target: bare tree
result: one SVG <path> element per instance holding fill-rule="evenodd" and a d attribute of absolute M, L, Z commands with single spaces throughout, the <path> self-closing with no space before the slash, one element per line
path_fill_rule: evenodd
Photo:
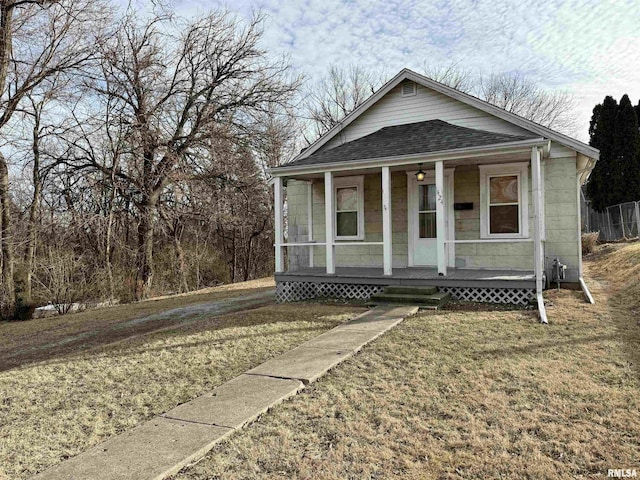
<path fill-rule="evenodd" d="M 458 63 L 454 62 L 446 64 L 440 64 L 432 65 L 426 62 L 423 65 L 422 70 L 425 75 L 431 79 L 466 93 L 470 93 L 473 89 L 474 85 L 474 77 L 470 70 L 462 68 Z"/>
<path fill-rule="evenodd" d="M 251 147 L 262 172 L 266 176 L 267 169 L 281 164 L 294 157 L 301 147 L 300 141 L 305 127 L 293 111 L 280 109 L 267 111 L 260 114 L 255 121 L 256 126 L 255 133 L 252 137 Z"/>
<path fill-rule="evenodd" d="M 95 37 L 105 16 L 106 10 L 102 2 L 91 0 L 0 0 L 0 131 L 5 129 L 21 106 L 27 95 L 53 76 L 75 72 L 90 60 L 95 49 Z M 2 252 L 2 277 L 6 309 L 10 314 L 15 304 L 14 269 L 14 246 L 10 212 L 9 169 L 4 155 L 0 151 L 0 201 L 2 226 L 0 230 L 2 234 L 0 245 Z"/>
<path fill-rule="evenodd" d="M 494 74 L 481 79 L 477 88 L 479 97 L 492 104 L 542 125 L 567 134 L 575 133 L 577 125 L 574 113 L 573 97 L 566 92 L 560 92 L 550 93 L 543 90 L 531 79 L 518 73 L 506 74 Z"/>
<path fill-rule="evenodd" d="M 354 65 L 345 68 L 334 65 L 330 67 L 328 75 L 312 86 L 308 93 L 307 107 L 312 125 L 313 130 L 311 134 L 316 138 L 328 131 L 367 99 L 384 82 L 383 78 L 379 77 L 362 67 Z"/>
<path fill-rule="evenodd" d="M 138 249 L 136 295 L 139 299 L 146 298 L 151 290 L 154 272 L 153 256 L 154 234 L 160 198 L 165 189 L 197 168 L 197 163 L 206 149 L 213 126 L 220 124 L 230 125 L 235 135 L 245 136 L 251 133 L 252 120 L 256 112 L 267 111 L 270 106 L 286 104 L 297 87 L 297 82 L 289 77 L 287 64 L 283 61 L 271 61 L 257 45 L 261 36 L 262 17 L 257 16 L 244 25 L 226 12 L 215 12 L 189 24 L 164 15 L 156 15 L 140 20 L 130 12 L 118 27 L 118 34 L 102 45 L 101 76 L 91 87 L 99 99 L 115 99 L 120 106 L 118 122 L 131 126 L 127 159 L 116 168 L 116 178 L 132 192 L 138 216 Z M 94 161 L 90 155 L 91 145 L 79 139 L 70 141 L 68 155 L 76 168 L 105 170 L 103 165 Z"/>
<path fill-rule="evenodd" d="M 31 107 L 29 113 L 32 117 L 33 122 L 31 146 L 32 154 L 32 184 L 33 192 L 29 208 L 29 214 L 27 226 L 26 243 L 24 254 L 24 272 L 22 297 L 27 304 L 31 303 L 32 298 L 32 277 L 35 258 L 35 254 L 37 235 L 37 228 L 43 184 L 43 178 L 41 162 L 41 144 L 43 139 L 46 135 L 46 129 L 42 124 L 43 111 L 47 102 L 51 98 L 49 94 L 37 100 L 33 95 L 29 94 L 28 97 Z"/>
<path fill-rule="evenodd" d="M 260 239 L 264 240 L 273 238 L 272 209 L 272 201 L 271 194 L 253 154 L 245 148 L 235 145 L 231 142 L 226 146 L 229 150 L 221 155 L 219 151 L 214 153 L 216 173 L 207 177 L 206 182 L 215 199 L 216 205 L 214 219 L 217 234 L 220 240 L 220 246 L 228 266 L 231 281 L 241 281 L 248 280 L 254 272 L 251 267 L 256 264 L 257 255 L 260 251 Z M 235 174 L 238 169 L 244 173 L 241 177 Z M 271 248 L 268 248 L 268 258 L 271 258 Z M 266 231 L 270 235 L 264 235 Z"/>
<path fill-rule="evenodd" d="M 481 99 L 496 106 L 547 127 L 569 134 L 575 134 L 577 127 L 574 112 L 573 97 L 566 92 L 546 92 L 534 82 L 531 78 L 519 73 L 508 73 L 485 75 L 474 75 L 471 70 L 463 68 L 457 63 L 431 66 L 425 62 L 423 69 L 424 74 L 434 80 L 466 93 L 474 94 Z"/>

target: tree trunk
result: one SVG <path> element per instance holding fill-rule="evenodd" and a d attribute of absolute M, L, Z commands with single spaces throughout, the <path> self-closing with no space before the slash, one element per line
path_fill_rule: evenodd
<path fill-rule="evenodd" d="M 109 293 L 109 302 L 112 302 L 115 298 L 115 285 L 114 281 L 111 256 L 112 254 L 112 245 L 111 240 L 113 227 L 114 213 L 115 187 L 112 187 L 110 196 L 108 217 L 107 218 L 107 226 L 105 234 L 105 265 L 107 274 Z"/>
<path fill-rule="evenodd" d="M 184 250 L 183 250 L 180 239 L 181 228 L 179 226 L 174 232 L 173 237 L 177 266 L 177 272 L 179 283 L 179 293 L 184 293 L 189 291 L 188 286 L 186 274 L 186 270 Z"/>
<path fill-rule="evenodd" d="M 254 236 L 250 234 L 248 241 L 248 246 L 247 244 L 245 263 L 244 276 L 243 280 L 248 282 L 250 275 L 251 260 L 252 252 L 252 247 Z"/>
<path fill-rule="evenodd" d="M 32 276 L 35 257 L 37 225 L 39 218 L 39 211 L 41 198 L 42 184 L 40 173 L 39 129 L 39 115 L 37 111 L 33 131 L 33 142 L 32 146 L 34 163 L 32 175 L 33 183 L 33 195 L 29 211 L 29 219 L 27 229 L 27 240 L 24 258 L 25 264 L 22 297 L 25 304 L 31 303 L 32 299 Z"/>
<path fill-rule="evenodd" d="M 196 230 L 195 237 L 195 276 L 195 289 L 198 290 L 201 288 L 200 271 L 200 236 Z"/>
<path fill-rule="evenodd" d="M 138 228 L 138 239 L 137 272 L 135 296 L 137 300 L 143 300 L 150 296 L 154 272 L 153 259 L 154 225 L 156 206 L 154 202 L 148 201 L 143 204 L 140 210 L 141 216 Z"/>
<path fill-rule="evenodd" d="M 105 234 L 105 265 L 107 273 L 108 286 L 109 290 L 109 301 L 110 303 L 114 301 L 116 296 L 115 289 L 115 284 L 113 275 L 112 260 L 112 235 L 114 227 L 114 220 L 115 200 L 117 192 L 116 185 L 116 178 L 117 156 L 116 156 L 113 163 L 110 174 L 110 190 L 108 208 L 107 226 Z"/>
<path fill-rule="evenodd" d="M 29 212 L 29 220 L 27 230 L 27 244 L 25 250 L 24 282 L 22 296 L 24 302 L 28 304 L 32 301 L 32 279 L 37 239 L 37 228 L 39 216 L 38 214 L 40 206 L 41 184 L 35 182 L 36 175 L 34 170 L 34 193 Z"/>
<path fill-rule="evenodd" d="M 2 222 L 1 229 L 2 238 L 0 244 L 2 252 L 2 279 L 4 298 L 4 316 L 9 317 L 13 316 L 15 308 L 14 266 L 13 249 L 13 240 L 11 232 L 9 181 L 8 168 L 4 157 L 0 152 L 0 206 L 1 212 L 0 217 Z"/>
<path fill-rule="evenodd" d="M 12 19 L 14 6 L 14 2 L 5 0 L 1 0 L 0 3 L 0 94 L 4 94 L 9 64 L 9 59 L 12 48 L 12 28 L 13 30 Z"/>
<path fill-rule="evenodd" d="M 235 283 L 236 279 L 237 256 L 236 239 L 236 229 L 235 225 L 232 229 L 231 244 L 231 253 L 232 257 L 231 262 L 231 283 Z"/>
<path fill-rule="evenodd" d="M 11 237 L 9 187 L 8 168 L 4 157 L 0 152 L 0 219 L 1 223 L 0 232 L 0 246 L 2 262 L 2 288 L 4 295 L 3 316 L 13 316 L 15 307 L 15 292 L 13 276 L 14 263 L 13 258 L 13 241 Z M 9 64 L 9 59 L 12 47 L 12 22 L 13 2 L 2 0 L 0 4 L 0 95 L 4 95 Z"/>

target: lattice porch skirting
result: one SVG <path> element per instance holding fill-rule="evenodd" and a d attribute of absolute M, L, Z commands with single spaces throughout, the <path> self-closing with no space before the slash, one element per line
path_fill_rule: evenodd
<path fill-rule="evenodd" d="M 468 301 L 483 303 L 499 303 L 521 305 L 527 305 L 530 299 L 535 297 L 535 289 L 521 288 L 498 288 L 476 287 L 439 287 L 438 290 L 442 292 L 449 293 L 454 299 Z"/>
<path fill-rule="evenodd" d="M 276 301 L 279 303 L 299 301 L 317 298 L 336 298 L 366 300 L 371 296 L 376 293 L 383 290 L 384 286 L 374 285 L 331 283 L 301 282 L 277 282 L 276 289 Z"/>
<path fill-rule="evenodd" d="M 340 283 L 306 282 L 295 282 L 285 281 L 276 283 L 276 301 L 279 303 L 300 301 L 318 298 L 334 298 L 367 300 L 372 295 L 384 289 L 384 285 L 368 285 Z M 529 299 L 535 297 L 535 289 L 521 288 L 458 287 L 457 287 L 438 287 L 439 291 L 451 294 L 454 299 L 487 303 L 500 303 L 522 305 L 528 305 Z"/>

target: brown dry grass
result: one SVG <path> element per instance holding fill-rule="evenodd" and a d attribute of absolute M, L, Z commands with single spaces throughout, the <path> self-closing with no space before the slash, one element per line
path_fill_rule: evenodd
<path fill-rule="evenodd" d="M 583 254 L 589 254 L 594 252 L 597 245 L 600 232 L 590 232 L 588 233 L 583 233 L 581 237 L 581 246 Z"/>
<path fill-rule="evenodd" d="M 638 315 L 632 310 L 637 303 L 639 245 L 629 245 L 600 256 L 589 266 L 587 279 L 598 304 L 586 305 L 580 291 L 548 291 L 550 326 L 541 326 L 532 311 L 443 311 L 410 318 L 289 402 L 279 405 L 253 425 L 213 450 L 207 458 L 177 475 L 175 480 L 255 478 L 530 478 L 541 479 L 606 477 L 608 468 L 640 468 L 640 372 Z"/>
<path fill-rule="evenodd" d="M 167 309 L 208 301 L 232 297 L 265 290 L 274 287 L 273 277 L 268 278 L 204 289 L 186 294 L 159 297 L 140 302 L 95 309 L 62 316 L 56 316 L 22 322 L 0 322 L 0 347 L 22 343 L 26 340 L 32 342 L 35 336 L 42 335 L 49 337 L 56 335 L 63 336 L 89 328 L 94 325 L 103 325 L 151 314 Z"/>
<path fill-rule="evenodd" d="M 274 285 L 273 277 L 206 289 L 180 295 L 160 297 L 141 302 L 89 310 L 77 313 L 21 322 L 0 322 L 0 371 L 32 361 L 40 361 L 66 353 L 71 353 L 101 345 L 177 323 L 179 319 L 168 318 L 132 328 L 124 328 L 128 321 L 156 314 L 170 309 L 235 298 L 241 296 L 258 294 L 272 290 Z"/>
<path fill-rule="evenodd" d="M 222 316 L 200 318 L 191 323 L 126 339 L 117 343 L 24 365 L 0 373 L 0 478 L 23 479 L 84 450 L 153 416 L 164 412 L 209 390 L 276 355 L 284 352 L 363 311 L 360 307 L 300 303 L 302 304 L 273 305 Z M 137 310 L 128 313 L 118 307 L 55 319 L 58 329 L 73 333 L 77 331 L 78 317 L 93 314 L 92 323 L 109 311 L 135 315 L 142 303 L 127 307 Z M 151 311 L 176 306 L 178 299 L 169 298 Z M 31 325 L 17 324 L 3 325 L 5 331 L 10 327 L 31 329 Z M 146 305 L 142 310 L 146 315 L 149 311 Z M 67 319 L 72 325 L 62 325 Z"/>
<path fill-rule="evenodd" d="M 612 299 L 614 304 L 627 308 L 640 319 L 640 241 L 628 244 L 614 244 L 604 245 L 594 257 L 594 261 L 588 264 L 590 275 L 605 281 L 611 286 L 610 291 L 614 294 Z"/>

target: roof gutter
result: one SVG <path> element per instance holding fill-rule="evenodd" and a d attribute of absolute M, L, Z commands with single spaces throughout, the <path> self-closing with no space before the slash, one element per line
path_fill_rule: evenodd
<path fill-rule="evenodd" d="M 336 172 L 367 168 L 373 168 L 385 166 L 398 166 L 422 163 L 428 163 L 445 160 L 480 157 L 498 154 L 525 152 L 534 147 L 541 147 L 546 156 L 550 150 L 550 140 L 542 138 L 534 138 L 520 141 L 476 147 L 471 147 L 426 153 L 355 160 L 340 162 L 332 162 L 319 164 L 282 166 L 268 169 L 268 173 L 273 176 L 284 176 L 300 174 L 314 174 L 329 171 Z"/>

